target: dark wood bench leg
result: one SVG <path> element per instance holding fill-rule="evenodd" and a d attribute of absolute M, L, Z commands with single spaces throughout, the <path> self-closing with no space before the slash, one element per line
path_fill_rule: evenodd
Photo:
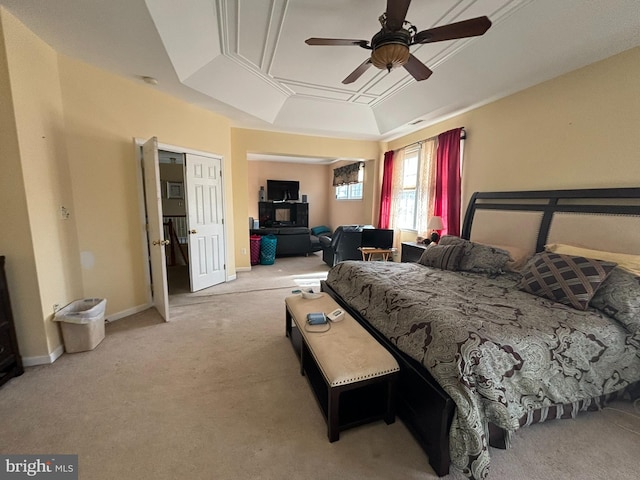
<path fill-rule="evenodd" d="M 396 389 L 395 387 L 396 379 L 397 375 L 392 375 L 387 382 L 387 404 L 386 413 L 384 419 L 386 424 L 391 424 L 395 422 L 395 393 Z"/>
<path fill-rule="evenodd" d="M 327 415 L 328 433 L 329 441 L 334 442 L 339 440 L 339 412 L 340 392 L 340 388 L 329 388 L 328 410 Z"/>
<path fill-rule="evenodd" d="M 285 335 L 287 338 L 290 337 L 291 332 L 292 328 L 292 322 L 291 324 L 292 318 L 291 314 L 288 309 L 288 308 L 285 307 Z"/>
<path fill-rule="evenodd" d="M 301 338 L 300 357 L 300 375 L 305 376 L 305 361 L 306 356 L 305 355 L 305 351 L 307 347 L 305 342 L 304 337 Z"/>

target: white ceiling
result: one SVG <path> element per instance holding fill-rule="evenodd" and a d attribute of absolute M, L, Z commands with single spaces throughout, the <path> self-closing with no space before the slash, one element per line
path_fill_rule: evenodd
<path fill-rule="evenodd" d="M 4 0 L 0 2 L 56 51 L 140 82 L 143 75 L 158 79 L 158 84 L 152 87 L 224 115 L 239 127 L 386 141 L 625 50 L 640 45 L 640 8 L 638 0 L 413 0 L 406 18 L 420 30 L 487 14 L 494 24 L 484 36 L 412 47 L 412 53 L 435 71 L 429 79 L 418 83 L 402 68 L 389 73 L 371 67 L 357 82 L 345 86 L 340 82 L 368 57 L 369 52 L 358 47 L 307 46 L 303 41 L 309 37 L 351 38 L 369 40 L 380 28 L 378 18 L 386 8 L 386 0 Z"/>

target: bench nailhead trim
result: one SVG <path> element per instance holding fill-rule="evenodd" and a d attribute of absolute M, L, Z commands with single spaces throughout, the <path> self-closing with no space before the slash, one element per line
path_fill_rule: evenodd
<path fill-rule="evenodd" d="M 348 384 L 353 383 L 370 378 L 386 375 L 392 373 L 398 372 L 400 370 L 397 368 L 391 369 L 379 372 L 347 379 L 340 381 L 331 383 L 331 386 L 335 386 Z"/>

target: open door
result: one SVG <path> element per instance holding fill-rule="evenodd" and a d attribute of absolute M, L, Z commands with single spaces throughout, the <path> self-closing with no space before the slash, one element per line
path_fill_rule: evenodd
<path fill-rule="evenodd" d="M 169 321 L 167 271 L 165 252 L 165 247 L 169 242 L 164 239 L 164 234 L 162 214 L 162 202 L 160 180 L 157 138 L 153 137 L 143 144 L 143 161 L 145 196 L 147 219 L 147 235 L 150 258 L 153 304 L 165 321 Z"/>
<path fill-rule="evenodd" d="M 194 292 L 226 281 L 225 264 L 225 240 L 224 236 L 221 163 L 221 159 L 186 153 L 185 165 L 185 178 L 187 202 L 189 264 L 191 291 Z"/>

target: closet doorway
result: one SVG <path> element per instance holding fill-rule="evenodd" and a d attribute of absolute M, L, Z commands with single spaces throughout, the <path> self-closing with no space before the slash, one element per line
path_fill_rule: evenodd
<path fill-rule="evenodd" d="M 223 221 L 224 201 L 222 178 L 222 158 L 209 154 L 161 144 L 153 138 L 146 142 L 136 141 L 137 145 L 142 145 L 142 185 L 144 191 L 150 273 L 149 280 L 155 292 L 152 302 L 156 308 L 162 307 L 162 298 L 166 298 L 168 292 L 175 293 L 194 292 L 226 281 L 226 240 Z M 150 218 L 159 218 L 160 222 L 151 222 Z"/>

